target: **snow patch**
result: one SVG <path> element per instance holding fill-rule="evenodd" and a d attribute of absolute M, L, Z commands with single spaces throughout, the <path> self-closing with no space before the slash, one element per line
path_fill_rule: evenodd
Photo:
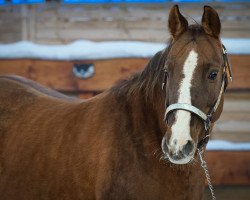
<path fill-rule="evenodd" d="M 65 45 L 47 45 L 35 44 L 31 42 L 27 41 L 23 41 L 11 44 L 0 44 L 0 58 L 30 58 L 39 59 L 62 60 L 75 60 L 98 59 L 123 58 L 134 57 L 150 57 L 154 55 L 158 51 L 164 48 L 167 45 L 156 43 L 132 42 L 121 41 L 111 42 L 98 42 L 86 41 L 80 40 L 82 41 L 76 41 L 72 43 Z"/>
<path fill-rule="evenodd" d="M 6 44 L 0 44 L 0 59 L 12 59 L 25 58 L 38 59 L 61 60 L 75 60 L 102 59 L 119 58 L 152 57 L 156 53 L 166 47 L 166 44 L 162 43 L 139 42 L 137 41 L 115 41 L 99 42 L 95 42 L 84 40 L 80 40 L 64 45 L 49 45 L 37 44 L 27 41 L 21 41 L 16 43 Z M 250 38 L 245 39 L 235 38 L 225 38 L 221 40 L 228 49 L 228 53 L 233 54 L 250 54 Z"/>
<path fill-rule="evenodd" d="M 208 144 L 206 149 L 209 151 L 217 151 L 215 150 L 225 151 L 229 150 L 234 151 L 249 151 L 250 149 L 250 142 L 231 142 L 223 140 L 210 140 Z"/>

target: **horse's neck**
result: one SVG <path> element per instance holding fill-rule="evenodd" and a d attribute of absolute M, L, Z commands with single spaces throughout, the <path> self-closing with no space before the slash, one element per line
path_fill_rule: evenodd
<path fill-rule="evenodd" d="M 140 74 L 120 85 L 113 88 L 111 93 L 115 97 L 118 109 L 121 113 L 121 117 L 126 116 L 126 120 L 124 120 L 124 123 L 128 123 L 130 124 L 125 126 L 130 130 L 123 130 L 123 132 L 127 132 L 132 138 L 136 138 L 135 143 L 140 144 L 147 153 L 153 154 L 154 151 L 158 150 L 158 154 L 159 153 L 161 141 L 165 133 L 166 129 L 166 124 L 163 122 L 165 102 L 165 97 L 164 93 L 161 89 L 160 79 L 158 84 L 153 87 L 155 88 L 149 88 L 152 86 L 150 77 L 144 76 L 146 77 L 142 81 L 141 74 Z"/>
<path fill-rule="evenodd" d="M 134 111 L 135 109 L 134 115 L 136 115 L 142 122 L 141 124 L 137 124 L 145 127 L 146 125 L 147 129 L 151 129 L 155 130 L 160 131 L 163 133 L 165 125 L 163 121 L 164 113 L 164 102 L 163 93 L 161 94 L 159 90 L 159 92 L 155 92 L 152 97 L 146 96 L 149 94 L 145 94 L 144 91 L 140 91 L 137 95 L 139 95 L 135 98 L 131 98 L 131 99 L 130 103 L 133 108 Z"/>
<path fill-rule="evenodd" d="M 138 119 L 142 120 L 142 122 L 153 121 L 157 121 L 159 128 L 165 127 L 163 120 L 165 108 L 165 98 L 166 96 L 164 91 L 162 91 L 161 87 L 164 76 L 163 71 L 164 63 L 163 55 L 167 53 L 164 52 L 157 52 L 147 65 L 143 72 L 136 75 L 132 78 L 118 86 L 114 87 L 112 91 L 113 91 L 118 98 L 122 103 L 125 102 L 129 104 L 132 109 L 133 114 L 137 115 Z M 147 124 L 148 126 L 151 124 Z"/>

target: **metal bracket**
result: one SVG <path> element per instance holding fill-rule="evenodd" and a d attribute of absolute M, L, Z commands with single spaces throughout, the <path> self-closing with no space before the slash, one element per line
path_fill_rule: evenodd
<path fill-rule="evenodd" d="M 81 79 L 87 79 L 93 77 L 95 72 L 95 69 L 93 64 L 74 64 L 72 70 L 73 74 L 77 77 Z"/>

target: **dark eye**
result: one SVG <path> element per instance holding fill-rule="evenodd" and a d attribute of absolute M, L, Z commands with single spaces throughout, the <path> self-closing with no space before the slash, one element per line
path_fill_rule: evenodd
<path fill-rule="evenodd" d="M 209 74 L 208 78 L 211 80 L 215 80 L 217 76 L 218 72 L 217 71 L 213 71 Z"/>

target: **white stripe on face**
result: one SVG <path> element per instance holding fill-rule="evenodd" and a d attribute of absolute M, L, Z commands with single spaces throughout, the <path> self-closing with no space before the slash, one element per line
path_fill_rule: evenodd
<path fill-rule="evenodd" d="M 176 152 L 182 149 L 182 146 L 186 144 L 187 140 L 192 140 L 191 136 L 190 135 L 190 124 L 191 116 L 190 112 L 182 110 L 177 110 L 175 118 L 176 118 L 176 120 L 172 127 L 172 134 L 170 140 L 170 146 L 172 147 L 176 146 L 175 147 Z M 198 59 L 198 54 L 193 50 L 191 50 L 189 54 L 184 63 L 183 72 L 184 77 L 181 82 L 180 85 L 179 92 L 178 103 L 182 103 L 191 104 L 191 83 L 195 69 L 197 65 Z"/>

